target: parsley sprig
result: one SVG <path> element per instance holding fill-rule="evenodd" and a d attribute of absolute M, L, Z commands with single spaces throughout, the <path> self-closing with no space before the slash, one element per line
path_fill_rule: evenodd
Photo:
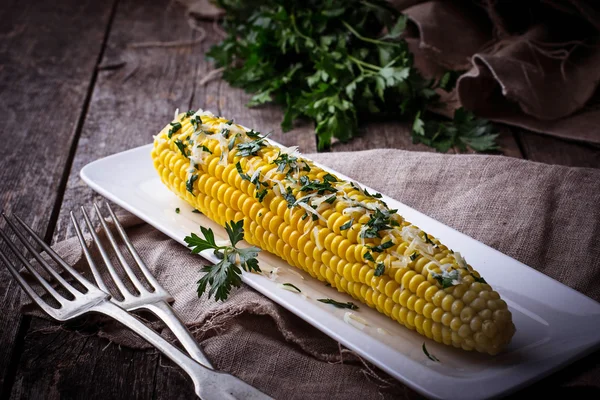
<path fill-rule="evenodd" d="M 212 265 L 204 266 L 201 272 L 207 272 L 198 282 L 197 292 L 199 297 L 206 291 L 208 285 L 210 285 L 210 289 L 208 293 L 208 298 L 214 297 L 217 301 L 227 299 L 232 288 L 241 286 L 241 269 L 251 272 L 260 272 L 257 256 L 260 251 L 258 247 L 238 248 L 235 245 L 244 238 L 243 219 L 237 222 L 231 221 L 225 225 L 225 226 L 231 245 L 220 246 L 216 244 L 213 230 L 202 227 L 200 228 L 204 239 L 193 233 L 183 239 L 192 250 L 192 253 L 197 254 L 202 251 L 212 249 L 215 255 L 221 259 L 219 263 Z"/>
<path fill-rule="evenodd" d="M 450 71 L 437 80 L 424 78 L 415 67 L 406 41 L 402 36 L 408 20 L 385 0 L 258 0 L 247 2 L 236 0 L 216 0 L 217 4 L 226 11 L 224 25 L 227 36 L 221 43 L 212 47 L 207 55 L 217 66 L 224 68 L 223 76 L 232 86 L 240 87 L 253 94 L 249 107 L 272 102 L 282 105 L 285 110 L 282 126 L 284 131 L 290 130 L 297 119 L 308 118 L 314 122 L 320 150 L 329 146 L 334 137 L 345 142 L 357 134 L 359 122 L 396 116 L 413 123 L 412 135 L 413 141 L 423 143 L 440 151 L 447 151 L 453 147 L 460 149 L 471 148 L 477 151 L 493 150 L 497 148 L 493 129 L 489 123 L 462 109 L 457 112 L 453 121 L 435 121 L 428 110 L 440 102 L 439 90 L 451 91 L 459 74 Z"/>
<path fill-rule="evenodd" d="M 268 192 L 267 189 L 269 188 L 269 184 L 260 180 L 260 173 L 255 172 L 252 177 L 248 174 L 243 172 L 240 161 L 236 162 L 236 168 L 238 173 L 243 180 L 246 180 L 255 185 L 256 189 L 255 196 L 261 203 Z M 265 187 L 261 189 L 261 186 Z"/>
<path fill-rule="evenodd" d="M 318 179 L 311 181 L 307 175 L 303 175 L 300 179 L 300 184 L 302 185 L 299 190 L 301 192 L 312 192 L 316 191 L 318 195 L 322 195 L 328 192 L 331 193 L 336 193 L 337 189 L 333 186 L 332 187 L 332 182 L 337 182 L 331 180 L 331 178 L 328 179 L 326 175 L 321 183 Z"/>
<path fill-rule="evenodd" d="M 286 153 L 279 152 L 278 156 L 271 163 L 277 165 L 277 171 L 283 173 L 285 172 L 288 177 L 292 174 L 301 171 L 310 172 L 311 168 L 306 161 L 301 161 L 296 157 Z"/>
<path fill-rule="evenodd" d="M 361 237 L 366 238 L 379 238 L 379 231 L 384 230 L 392 229 L 392 226 L 396 226 L 397 222 L 390 217 L 398 210 L 381 210 L 377 209 L 374 213 L 369 216 L 370 218 L 368 222 L 364 225 L 366 229 L 361 232 Z"/>
<path fill-rule="evenodd" d="M 345 308 L 355 310 L 359 308 L 358 306 L 351 302 L 347 302 L 345 303 L 339 302 L 330 298 L 325 298 L 323 299 L 317 299 L 317 301 L 328 304 L 330 304 L 338 308 Z"/>
<path fill-rule="evenodd" d="M 426 347 L 425 343 L 423 343 L 422 348 L 423 353 L 432 361 L 436 362 L 440 362 L 440 360 L 428 351 Z"/>
<path fill-rule="evenodd" d="M 243 143 L 238 144 L 237 147 L 240 153 L 240 156 L 245 157 L 256 155 L 261 148 L 266 146 L 264 142 L 268 135 L 266 135 L 249 142 Z"/>

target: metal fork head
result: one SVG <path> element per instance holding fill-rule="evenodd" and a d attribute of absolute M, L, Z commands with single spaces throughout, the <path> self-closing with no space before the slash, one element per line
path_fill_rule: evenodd
<path fill-rule="evenodd" d="M 10 218 L 3 213 L 8 226 L 14 232 L 17 239 L 35 259 L 44 271 L 51 277 L 55 284 L 41 275 L 22 253 L 4 230 L 0 228 L 0 236 L 13 254 L 25 268 L 31 276 L 44 290 L 50 296 L 58 303 L 58 307 L 51 305 L 29 284 L 16 265 L 11 262 L 8 251 L 0 250 L 0 261 L 5 265 L 21 287 L 40 308 L 53 318 L 60 321 L 65 321 L 81 315 L 89 311 L 94 306 L 109 299 L 110 295 L 96 287 L 70 266 L 27 225 L 18 217 Z M 67 275 L 79 284 L 85 290 L 80 290 L 61 276 L 51 264 L 45 260 L 26 237 L 26 232 Z M 69 299 L 60 293 L 55 287 L 61 287 L 73 297 Z"/>
<path fill-rule="evenodd" d="M 157 281 L 147 267 L 135 249 L 131 241 L 108 203 L 105 203 L 113 223 L 128 251 L 141 273 L 151 288 L 149 291 L 136 275 L 132 267 L 127 261 L 103 216 L 99 206 L 94 204 L 95 212 L 100 222 L 101 227 L 127 278 L 137 293 L 132 293 L 127 287 L 124 281 L 119 275 L 104 246 L 94 229 L 90 218 L 84 207 L 81 208 L 86 226 L 112 280 L 116 286 L 116 290 L 122 299 L 113 296 L 112 301 L 127 310 L 135 310 L 149 303 L 161 301 L 172 302 L 173 298 Z M 78 238 L 95 280 L 99 287 L 106 292 L 111 293 L 105 281 L 106 277 L 102 275 L 96 264 L 92 258 L 85 242 L 80 225 L 71 211 L 71 218 Z"/>

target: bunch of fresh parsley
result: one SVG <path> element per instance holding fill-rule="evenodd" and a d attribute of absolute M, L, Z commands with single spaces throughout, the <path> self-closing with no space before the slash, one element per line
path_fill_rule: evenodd
<path fill-rule="evenodd" d="M 286 107 L 282 130 L 290 130 L 295 119 L 306 117 L 315 121 L 319 150 L 329 146 L 333 137 L 345 142 L 356 134 L 359 120 L 396 117 L 413 122 L 412 136 L 415 143 L 420 142 L 444 152 L 454 146 L 460 149 L 471 148 L 477 151 L 497 150 L 496 137 L 488 123 L 461 109 L 455 115 L 454 121 L 431 121 L 427 107 L 435 105 L 440 101 L 436 89 L 451 90 L 456 81 L 456 74 L 449 72 L 437 81 L 424 79 L 413 65 L 413 57 L 405 40 L 401 37 L 406 25 L 406 18 L 383 0 L 213 0 L 227 12 L 223 25 L 228 35 L 221 43 L 211 48 L 207 55 L 220 67 L 224 67 L 223 78 L 233 86 L 240 87 L 253 94 L 249 106 L 274 102 Z"/>
<path fill-rule="evenodd" d="M 183 239 L 192 250 L 192 253 L 196 254 L 204 250 L 213 249 L 214 253 L 221 261 L 214 265 L 203 266 L 202 272 L 207 272 L 198 282 L 197 292 L 199 297 L 206 291 L 208 285 L 210 285 L 210 289 L 208 294 L 209 298 L 214 296 L 217 301 L 227 299 L 232 287 L 240 287 L 242 282 L 241 277 L 241 268 L 249 272 L 253 271 L 257 272 L 261 271 L 258 264 L 257 256 L 260 251 L 258 247 L 251 247 L 240 249 L 235 245 L 244 238 L 243 219 L 237 222 L 231 221 L 225 226 L 231 245 L 223 246 L 218 246 L 215 241 L 214 232 L 210 229 L 201 227 L 201 231 L 204 237 L 204 239 L 193 233 Z"/>

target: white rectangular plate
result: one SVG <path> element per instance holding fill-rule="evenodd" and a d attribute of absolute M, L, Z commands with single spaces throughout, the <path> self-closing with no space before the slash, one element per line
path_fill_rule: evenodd
<path fill-rule="evenodd" d="M 507 394 L 534 382 L 600 347 L 600 304 L 572 289 L 519 262 L 385 195 L 382 199 L 407 220 L 439 238 L 441 242 L 462 254 L 501 295 L 508 304 L 516 327 L 516 333 L 506 352 L 494 357 L 456 349 L 436 343 L 408 329 L 364 304 L 355 312 L 369 323 L 363 330 L 344 322 L 343 317 L 346 311 L 315 301 L 319 298 L 333 298 L 339 301 L 352 301 L 351 297 L 341 293 L 270 254 L 261 251 L 259 261 L 263 271 L 281 265 L 278 281 L 291 283 L 299 287 L 308 298 L 283 289 L 275 282 L 259 274 L 243 273 L 244 282 L 417 391 L 430 398 L 453 398 L 472 399 L 496 397 Z M 102 195 L 144 220 L 185 246 L 183 239 L 192 232 L 199 233 L 199 225 L 212 228 L 217 239 L 226 239 L 225 230 L 205 217 L 191 212 L 191 207 L 166 188 L 161 182 L 150 157 L 151 144 L 94 161 L 82 169 L 81 176 L 86 183 Z M 432 362 L 422 351 L 423 343 L 441 362 Z M 316 163 L 341 178 L 348 179 L 344 175 Z M 201 254 L 210 261 L 217 262 L 213 254 Z M 180 214 L 175 213 L 176 206 L 182 210 Z"/>

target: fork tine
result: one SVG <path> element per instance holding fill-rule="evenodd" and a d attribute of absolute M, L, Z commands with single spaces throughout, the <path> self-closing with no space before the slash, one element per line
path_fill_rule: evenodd
<path fill-rule="evenodd" d="M 0 234 L 12 252 L 16 255 L 19 260 L 25 267 L 36 279 L 52 297 L 62 305 L 63 305 L 63 296 L 58 293 L 33 267 L 23 256 L 14 245 L 8 236 L 4 232 L 3 230 L 0 230 Z M 27 293 L 33 299 L 41 306 L 40 302 L 45 303 L 37 294 L 33 289 L 23 278 L 9 260 L 2 250 L 0 250 L 0 257 L 10 271 L 12 275 L 16 278 L 20 285 Z"/>
<path fill-rule="evenodd" d="M 138 266 L 147 280 L 155 289 L 161 286 L 148 269 L 146 265 L 141 258 L 135 249 L 127 234 L 114 213 L 108 202 L 104 202 L 114 223 L 116 227 L 128 250 L 136 262 Z"/>
<path fill-rule="evenodd" d="M 19 217 L 15 215 L 14 216 L 18 223 L 22 226 L 50 257 L 81 284 L 89 290 L 95 289 L 95 286 L 85 278 L 77 271 L 69 265 L 47 244 Z M 39 255 L 31 246 L 28 241 L 22 239 L 28 248 L 31 248 L 34 255 L 46 268 L 50 268 L 54 273 L 54 271 L 44 260 L 43 262 L 38 259 Z M 14 224 L 8 220 L 7 216 L 3 214 L 4 217 L 16 233 Z M 18 235 L 23 239 L 23 236 L 17 232 Z"/>
<path fill-rule="evenodd" d="M 96 265 L 88 249 L 80 227 L 75 217 L 73 212 L 71 210 L 70 216 L 76 232 L 82 250 L 94 277 L 96 283 L 99 288 L 106 293 L 110 293 L 98 270 Z"/>
<path fill-rule="evenodd" d="M 64 288 L 74 296 L 77 296 L 78 293 L 82 293 L 68 282 L 54 270 L 54 268 L 44 260 L 41 256 L 33 247 L 25 237 L 18 229 L 10 219 L 4 214 L 3 215 L 8 224 L 22 243 L 27 249 L 47 272 L 51 274 L 53 278 L 57 280 Z M 38 236 L 30 231 L 30 232 L 35 239 Z M 22 225 L 24 223 L 21 221 Z"/>
<path fill-rule="evenodd" d="M 125 296 L 130 293 L 117 273 L 110 259 L 95 230 L 94 229 L 88 214 L 84 207 L 80 207 L 83 214 L 85 223 L 100 254 L 111 277 L 121 295 Z M 97 282 L 98 280 L 97 276 L 96 278 Z M 100 279 L 102 277 L 99 275 Z"/>
<path fill-rule="evenodd" d="M 141 281 L 137 277 L 125 259 L 121 251 L 119 250 L 118 245 L 114 237 L 105 221 L 103 216 L 97 204 L 94 203 L 94 207 L 97 215 L 111 245 L 116 254 L 119 261 L 121 265 L 127 274 L 133 284 L 140 293 L 147 291 Z"/>

